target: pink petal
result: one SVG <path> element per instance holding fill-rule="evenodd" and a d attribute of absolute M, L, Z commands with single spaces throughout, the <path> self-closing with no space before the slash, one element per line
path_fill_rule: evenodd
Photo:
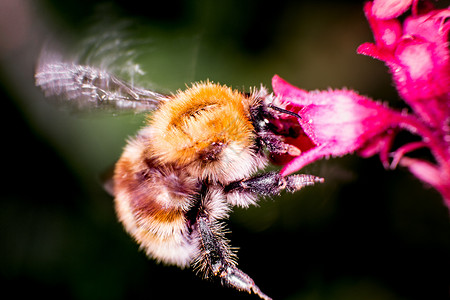
<path fill-rule="evenodd" d="M 450 57 L 448 47 L 448 34 L 450 27 L 448 22 L 446 22 L 446 18 L 450 17 L 450 10 L 433 11 L 425 15 L 410 17 L 405 21 L 404 29 L 405 35 L 403 39 L 399 44 L 395 52 L 398 64 L 390 66 L 392 71 L 395 82 L 400 94 L 404 99 L 422 119 L 435 128 L 441 131 L 450 114 Z"/>
<path fill-rule="evenodd" d="M 443 9 L 441 10 L 431 10 L 430 12 L 421 15 L 408 17 L 405 21 L 403 31 L 405 36 L 409 35 L 423 38 L 428 41 L 442 44 L 446 40 L 450 26 L 448 19 L 450 16 L 450 9 Z"/>
<path fill-rule="evenodd" d="M 430 163 L 422 160 L 407 157 L 403 157 L 400 161 L 400 165 L 408 168 L 416 177 L 429 184 L 433 186 L 441 186 L 442 182 L 441 176 L 438 168 Z"/>
<path fill-rule="evenodd" d="M 294 86 L 290 84 L 283 79 L 277 75 L 274 75 L 272 79 L 272 87 L 275 95 L 282 95 L 283 100 L 291 102 L 291 104 L 300 107 L 311 103 L 304 102 L 308 93 L 308 92 L 304 90 Z M 290 101 L 291 99 L 295 99 L 295 101 Z"/>
<path fill-rule="evenodd" d="M 415 81 L 423 79 L 427 79 L 433 75 L 434 67 L 432 49 L 430 49 L 430 45 L 427 43 L 412 40 L 402 43 L 401 46 L 396 50 L 396 55 L 401 65 L 407 68 L 407 72 L 409 73 L 409 80 Z"/>
<path fill-rule="evenodd" d="M 395 61 L 395 58 L 393 54 L 390 50 L 378 47 L 375 44 L 371 43 L 362 43 L 358 48 L 356 53 L 368 56 L 369 56 L 382 61 Z"/>
<path fill-rule="evenodd" d="M 401 24 L 398 20 L 394 19 L 386 20 L 381 19 L 373 14 L 373 7 L 371 1 L 365 4 L 364 10 L 367 18 L 371 27 L 376 43 L 377 47 L 393 50 L 396 44 L 402 35 L 402 29 Z"/>
<path fill-rule="evenodd" d="M 305 166 L 311 163 L 324 157 L 332 155 L 333 149 L 336 144 L 332 143 L 330 144 L 322 145 L 314 148 L 304 153 L 298 157 L 292 160 L 287 164 L 283 168 L 280 172 L 280 176 L 286 176 L 297 171 L 301 169 Z"/>
<path fill-rule="evenodd" d="M 389 161 L 389 153 L 394 141 L 395 136 L 398 130 L 391 129 L 368 140 L 366 144 L 364 144 L 361 148 L 357 150 L 358 155 L 365 158 L 370 157 L 376 154 L 379 154 L 382 163 L 385 169 L 389 169 L 391 165 Z"/>
<path fill-rule="evenodd" d="M 355 151 L 368 143 L 372 139 L 381 134 L 387 129 L 396 125 L 397 113 L 380 104 L 358 94 L 352 91 L 344 90 L 307 92 L 293 86 L 276 76 L 274 90 L 277 97 L 285 106 L 301 107 L 299 112 L 301 119 L 297 120 L 308 138 L 316 145 L 287 163 L 281 172 L 283 176 L 296 171 L 307 164 L 327 156 L 341 156 Z"/>
<path fill-rule="evenodd" d="M 353 151 L 361 146 L 369 138 L 379 133 L 386 128 L 392 125 L 395 120 L 391 111 L 382 105 L 367 98 L 359 95 L 352 91 L 342 90 L 334 90 L 336 91 L 312 92 L 308 94 L 309 101 L 317 103 L 305 106 L 300 112 L 302 118 L 299 122 L 306 134 L 311 138 L 313 142 L 320 145 L 332 141 L 337 141 L 339 146 L 335 151 L 337 155 L 348 152 Z"/>
<path fill-rule="evenodd" d="M 374 0 L 372 11 L 373 15 L 380 19 L 391 19 L 397 17 L 403 13 L 408 9 L 412 2 L 412 0 Z"/>
<path fill-rule="evenodd" d="M 445 168 L 442 169 L 437 166 L 430 163 L 422 160 L 404 157 L 400 161 L 400 165 L 408 168 L 411 173 L 421 180 L 429 184 L 440 192 L 446 202 L 446 204 L 450 209 L 450 177 L 449 170 Z"/>

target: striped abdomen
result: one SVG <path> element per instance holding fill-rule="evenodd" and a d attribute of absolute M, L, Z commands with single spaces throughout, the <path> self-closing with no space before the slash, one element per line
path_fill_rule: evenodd
<path fill-rule="evenodd" d="M 148 255 L 159 261 L 169 264 L 173 264 L 183 267 L 188 266 L 198 253 L 198 246 L 195 239 L 191 238 L 185 215 L 192 204 L 192 196 L 198 188 L 198 181 L 181 170 L 168 166 L 156 166 L 153 160 L 143 157 L 146 140 L 139 136 L 135 141 L 130 142 L 116 165 L 114 180 L 114 188 L 116 209 L 119 219 L 123 224 L 128 233 L 132 235 Z"/>

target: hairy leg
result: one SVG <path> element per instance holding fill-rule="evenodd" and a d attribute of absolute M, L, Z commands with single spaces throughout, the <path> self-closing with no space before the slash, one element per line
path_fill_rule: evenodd
<path fill-rule="evenodd" d="M 236 267 L 234 262 L 230 258 L 230 250 L 225 239 L 222 234 L 215 229 L 218 225 L 211 221 L 209 219 L 205 213 L 199 213 L 197 220 L 197 226 L 200 236 L 203 256 L 200 258 L 204 268 L 215 276 L 221 279 L 223 285 L 234 288 L 240 291 L 244 291 L 258 295 L 261 299 L 270 300 L 271 298 L 264 294 L 248 275 Z"/>
<path fill-rule="evenodd" d="M 276 172 L 269 172 L 253 177 L 244 179 L 230 183 L 225 188 L 225 192 L 238 192 L 255 194 L 266 195 L 274 195 L 279 194 L 282 190 L 286 190 L 290 192 L 294 192 L 299 190 L 306 186 L 310 186 L 318 183 L 323 182 L 323 178 L 305 174 L 298 174 L 285 177 Z"/>
<path fill-rule="evenodd" d="M 205 206 L 204 200 L 201 206 L 196 212 L 195 227 L 200 237 L 201 247 L 200 256 L 197 262 L 206 274 L 210 274 L 221 279 L 223 284 L 241 291 L 245 291 L 256 294 L 262 299 L 269 300 L 271 298 L 264 294 L 254 282 L 251 277 L 236 267 L 228 242 L 223 235 L 223 228 L 216 220 L 216 218 L 210 216 L 210 212 Z M 294 192 L 306 186 L 312 185 L 319 182 L 323 182 L 323 179 L 312 175 L 307 175 L 303 174 L 284 177 L 275 172 L 271 172 L 233 182 L 224 187 L 224 191 L 229 194 L 248 195 L 255 196 L 259 194 L 264 195 L 273 195 L 278 194 L 283 190 Z"/>

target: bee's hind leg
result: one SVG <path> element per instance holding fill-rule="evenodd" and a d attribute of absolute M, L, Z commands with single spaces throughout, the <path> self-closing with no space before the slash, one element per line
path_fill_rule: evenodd
<path fill-rule="evenodd" d="M 220 278 L 223 285 L 234 288 L 240 291 L 244 291 L 258 295 L 262 299 L 267 300 L 271 300 L 271 298 L 264 294 L 249 276 L 235 266 L 235 262 L 230 257 L 230 250 L 227 241 L 221 232 L 219 223 L 210 221 L 205 213 L 200 213 L 197 218 L 197 226 L 200 236 L 202 251 L 201 257 L 199 259 L 205 272 L 212 273 L 215 277 Z"/>

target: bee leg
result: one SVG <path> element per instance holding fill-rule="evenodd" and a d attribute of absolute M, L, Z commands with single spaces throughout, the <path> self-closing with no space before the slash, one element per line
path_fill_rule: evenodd
<path fill-rule="evenodd" d="M 233 182 L 225 186 L 225 192 L 239 192 L 266 195 L 274 195 L 279 194 L 282 190 L 286 190 L 290 192 L 295 192 L 306 186 L 310 186 L 324 181 L 324 179 L 313 175 L 301 174 L 297 174 L 285 177 L 276 172 L 269 172 L 253 177 Z"/>
<path fill-rule="evenodd" d="M 271 298 L 264 294 L 248 275 L 236 267 L 234 263 L 230 258 L 230 251 L 228 247 L 227 242 L 223 236 L 214 229 L 217 225 L 210 221 L 206 214 L 207 213 L 200 213 L 197 219 L 197 224 L 201 239 L 201 243 L 203 250 L 202 260 L 208 270 L 217 277 L 221 279 L 223 285 L 234 288 L 240 291 L 244 291 L 258 295 L 262 299 L 267 300 L 271 300 Z"/>
<path fill-rule="evenodd" d="M 283 137 L 276 133 L 277 131 L 273 124 L 270 120 L 276 118 L 272 111 L 267 109 L 266 107 L 262 105 L 250 110 L 250 115 L 258 137 L 257 139 L 257 143 L 259 147 L 265 146 L 270 153 L 282 155 L 283 154 L 287 154 L 291 156 L 299 156 L 302 151 L 295 146 L 283 142 Z M 270 103 L 270 109 L 287 114 L 292 115 L 296 117 L 301 118 L 298 114 L 289 111 L 275 106 Z"/>
<path fill-rule="evenodd" d="M 301 150 L 296 147 L 296 146 L 288 144 L 283 142 L 279 136 L 271 132 L 261 132 L 260 135 L 263 143 L 267 148 L 268 151 L 273 154 L 284 155 L 282 154 L 287 154 L 291 156 L 298 156 L 301 154 Z"/>

